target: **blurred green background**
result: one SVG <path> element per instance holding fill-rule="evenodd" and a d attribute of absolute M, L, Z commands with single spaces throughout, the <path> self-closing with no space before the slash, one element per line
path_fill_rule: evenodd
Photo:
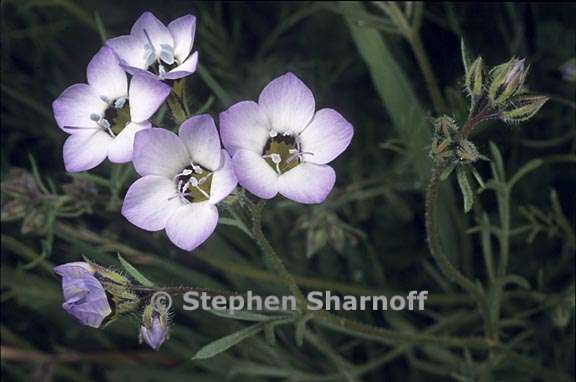
<path fill-rule="evenodd" d="M 3 0 L 1 42 L 2 195 L 1 372 L 3 381 L 278 381 L 513 381 L 558 380 L 574 375 L 574 238 L 576 171 L 575 77 L 576 7 L 568 3 L 398 3 L 415 34 L 407 36 L 378 4 L 323 2 L 250 2 Z M 128 33 L 132 24 L 147 9 L 165 22 L 190 12 L 199 18 L 194 48 L 200 52 L 200 69 L 186 81 L 191 111 L 218 114 L 237 100 L 256 99 L 263 86 L 276 76 L 292 70 L 313 90 L 318 107 L 333 107 L 356 127 L 352 146 L 333 163 L 338 173 L 337 185 L 326 204 L 306 207 L 279 198 L 267 204 L 264 230 L 303 289 L 358 295 L 403 293 L 410 290 L 430 290 L 431 299 L 424 312 L 373 312 L 339 313 L 370 324 L 408 332 L 431 330 L 440 334 L 456 336 L 482 335 L 482 322 L 472 299 L 444 278 L 428 253 L 423 216 L 423 192 L 429 173 L 430 118 L 444 112 L 463 122 L 469 107 L 462 80 L 461 38 L 474 56 L 481 55 L 491 67 L 515 55 L 529 58 L 528 88 L 551 99 L 531 121 L 515 126 L 487 122 L 472 138 L 481 152 L 493 159 L 489 141 L 498 146 L 508 178 L 530 160 L 540 159 L 539 165 L 515 184 L 510 196 L 510 277 L 504 293 L 499 324 L 501 339 L 530 362 L 528 366 L 503 357 L 430 345 L 384 344 L 328 330 L 311 322 L 303 347 L 296 346 L 293 326 L 279 327 L 275 345 L 258 335 L 207 361 L 189 360 L 201 346 L 247 325 L 242 322 L 213 316 L 205 312 L 175 312 L 172 336 L 157 353 L 138 343 L 138 317 L 127 317 L 99 330 L 81 326 L 61 309 L 60 281 L 51 273 L 52 266 L 86 257 L 121 270 L 115 253 L 119 253 L 160 286 L 188 285 L 267 294 L 286 293 L 277 275 L 267 267 L 256 244 L 236 227 L 222 225 L 200 249 L 189 255 L 173 246 L 162 232 L 151 234 L 129 224 L 119 213 L 123 195 L 136 176 L 130 164 L 112 166 L 108 161 L 88 173 L 71 176 L 64 171 L 61 148 L 66 136 L 54 123 L 50 103 L 69 85 L 85 81 L 85 67 L 106 38 Z M 450 260 L 469 277 L 487 282 L 482 256 L 502 245 L 493 225 L 501 218 L 493 191 L 481 191 L 471 213 L 463 214 L 462 197 L 451 179 L 442 190 L 441 234 Z M 418 53 L 423 51 L 440 95 L 433 103 Z M 168 113 L 161 109 L 153 120 L 158 127 L 177 128 Z M 488 161 L 475 166 L 487 182 L 492 178 Z"/>

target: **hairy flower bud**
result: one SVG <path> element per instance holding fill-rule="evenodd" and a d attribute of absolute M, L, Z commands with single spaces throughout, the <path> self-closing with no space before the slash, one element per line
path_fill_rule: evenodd
<path fill-rule="evenodd" d="M 502 120 L 508 123 L 518 123 L 529 119 L 536 114 L 543 105 L 547 102 L 549 98 L 545 96 L 531 95 L 522 94 L 514 97 L 506 108 L 501 112 L 500 117 Z"/>
<path fill-rule="evenodd" d="M 525 59 L 512 58 L 511 60 L 504 64 L 496 66 L 492 70 L 492 81 L 489 90 L 489 96 L 490 100 L 494 105 L 499 106 L 505 103 L 522 89 L 529 68 L 524 66 Z"/>
<path fill-rule="evenodd" d="M 164 341 L 169 337 L 168 314 L 164 311 L 157 311 L 151 304 L 146 306 L 144 310 L 142 323 L 139 336 L 140 343 L 145 342 L 154 350 L 158 350 Z"/>
<path fill-rule="evenodd" d="M 481 96 L 483 92 L 484 88 L 484 65 L 482 57 L 478 57 L 473 63 L 466 74 L 466 88 L 468 92 L 473 98 L 477 98 Z"/>

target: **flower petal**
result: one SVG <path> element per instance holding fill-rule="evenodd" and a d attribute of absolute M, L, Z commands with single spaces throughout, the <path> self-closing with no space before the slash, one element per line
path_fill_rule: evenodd
<path fill-rule="evenodd" d="M 196 71 L 198 60 L 198 52 L 194 52 L 188 59 L 178 66 L 174 68 L 164 75 L 164 79 L 177 79 L 182 78 L 194 73 Z"/>
<path fill-rule="evenodd" d="M 54 101 L 52 105 L 55 119 L 59 127 L 68 133 L 73 133 L 76 129 L 67 129 L 67 127 L 86 128 L 97 128 L 97 123 L 90 118 L 91 114 L 95 114 L 102 115 L 107 108 L 107 104 L 98 97 L 93 88 L 86 84 L 76 84 L 65 89 L 59 97 Z"/>
<path fill-rule="evenodd" d="M 179 129 L 178 133 L 180 137 L 185 144 L 193 161 L 201 165 L 210 171 L 214 171 L 220 167 L 221 157 L 221 148 L 220 139 L 214 121 L 210 115 L 206 114 L 192 117 L 183 122 Z"/>
<path fill-rule="evenodd" d="M 186 167 L 190 164 L 191 159 L 185 145 L 177 135 L 165 129 L 157 128 L 143 130 L 136 134 L 134 144 L 133 163 L 136 170 L 141 176 L 150 175 L 157 175 L 172 179 Z"/>
<path fill-rule="evenodd" d="M 166 232 L 168 237 L 175 245 L 184 250 L 188 251 L 192 251 L 204 242 L 213 232 L 217 224 L 219 215 L 216 207 L 206 201 L 201 203 L 193 203 L 187 204 L 179 208 L 171 217 L 168 221 L 166 227 Z"/>
<path fill-rule="evenodd" d="M 178 18 L 169 23 L 168 28 L 174 40 L 174 55 L 181 63 L 188 58 L 193 45 L 196 27 L 196 17 L 189 14 Z"/>
<path fill-rule="evenodd" d="M 262 109 L 258 104 L 252 101 L 244 101 L 235 104 L 225 111 L 219 114 L 220 132 L 223 145 L 233 157 L 236 150 L 241 149 L 249 150 L 261 154 L 264 147 L 269 137 L 268 123 L 265 115 L 263 114 Z"/>
<path fill-rule="evenodd" d="M 111 162 L 116 163 L 125 163 L 131 161 L 133 156 L 133 149 L 135 134 L 142 130 L 151 128 L 151 123 L 147 121 L 142 123 L 136 123 L 132 122 L 126 125 L 126 126 L 112 141 L 108 149 L 108 157 Z"/>
<path fill-rule="evenodd" d="M 312 163 L 321 164 L 329 163 L 347 148 L 353 136 L 353 127 L 347 120 L 334 110 L 326 108 L 318 111 L 309 125 L 299 136 L 302 152 L 307 153 L 311 153 L 312 155 L 305 154 L 305 160 Z"/>
<path fill-rule="evenodd" d="M 304 162 L 280 176 L 278 182 L 278 188 L 280 193 L 287 198 L 305 204 L 315 204 L 323 202 L 334 186 L 336 176 L 332 167 L 325 165 L 320 165 Z"/>
<path fill-rule="evenodd" d="M 277 132 L 295 135 L 303 131 L 314 115 L 315 105 L 315 101 L 312 93 L 308 87 L 297 77 L 292 73 L 289 72 L 273 80 L 264 88 L 260 94 L 258 102 L 263 109 L 270 122 L 270 127 Z"/>
<path fill-rule="evenodd" d="M 148 43 L 148 39 L 145 34 L 147 34 L 153 45 L 157 56 L 161 50 L 161 45 L 167 45 L 174 48 L 174 40 L 168 28 L 150 12 L 144 12 L 134 24 L 131 30 L 131 35 L 137 37 L 141 42 Z"/>
<path fill-rule="evenodd" d="M 165 228 L 166 224 L 169 219 L 182 204 L 179 198 L 175 197 L 177 189 L 174 181 L 161 176 L 149 175 L 141 178 L 132 184 L 128 190 L 124 200 L 121 213 L 133 224 L 143 229 L 150 231 L 157 231 Z"/>
<path fill-rule="evenodd" d="M 210 191 L 210 203 L 215 204 L 219 202 L 231 193 L 235 188 L 238 182 L 234 172 L 231 159 L 229 155 L 225 150 L 221 150 L 222 159 L 221 160 L 221 168 L 213 173 Z"/>
<path fill-rule="evenodd" d="M 131 120 L 134 122 L 142 122 L 150 118 L 158 109 L 170 93 L 171 89 L 170 87 L 162 82 L 145 75 L 136 74 L 131 80 L 129 91 L 129 100 Z"/>
<path fill-rule="evenodd" d="M 64 144 L 63 153 L 65 167 L 67 172 L 77 172 L 89 170 L 100 164 L 106 157 L 110 143 L 112 142 L 112 137 L 101 129 L 93 131 L 79 132 L 68 137 Z"/>
<path fill-rule="evenodd" d="M 145 54 L 144 43 L 134 36 L 128 35 L 124 35 L 107 40 L 106 45 L 113 49 L 122 64 L 132 67 L 142 69 L 146 69 L 146 58 Z"/>
<path fill-rule="evenodd" d="M 104 45 L 91 60 L 87 67 L 87 79 L 90 86 L 94 89 L 98 96 L 105 96 L 111 101 L 121 97 L 126 97 L 128 92 L 127 78 L 126 74 L 120 65 L 118 59 L 110 47 Z"/>
<path fill-rule="evenodd" d="M 237 150 L 233 157 L 233 167 L 239 183 L 243 187 L 250 192 L 259 197 L 265 199 L 273 198 L 278 193 L 278 175 L 259 154 L 248 150 Z"/>
<path fill-rule="evenodd" d="M 87 273 L 92 274 L 95 272 L 94 268 L 89 264 L 85 262 L 72 262 L 70 263 L 66 263 L 58 266 L 53 269 L 55 273 L 63 277 L 81 277 Z"/>

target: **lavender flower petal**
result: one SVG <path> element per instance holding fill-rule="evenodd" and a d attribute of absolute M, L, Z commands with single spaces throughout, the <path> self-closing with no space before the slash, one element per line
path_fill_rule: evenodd
<path fill-rule="evenodd" d="M 278 191 L 284 196 L 295 201 L 306 204 L 314 204 L 323 202 L 334 186 L 336 176 L 332 167 L 325 165 L 318 165 L 304 162 L 285 173 L 280 176 L 278 182 Z"/>
<path fill-rule="evenodd" d="M 234 171 L 238 179 L 239 184 L 255 195 L 263 199 L 269 199 L 274 197 L 278 192 L 278 175 L 266 161 L 261 156 L 261 155 L 249 150 L 237 150 L 233 157 L 233 163 Z"/>
<path fill-rule="evenodd" d="M 258 104 L 262 107 L 270 122 L 270 126 L 277 132 L 297 135 L 304 130 L 313 117 L 315 109 L 315 101 L 312 93 L 308 87 L 297 77 L 292 73 L 286 73 L 270 82 L 262 91 L 259 97 Z"/>
<path fill-rule="evenodd" d="M 150 231 L 157 231 L 165 228 L 168 221 L 180 207 L 182 203 L 176 195 L 176 187 L 174 181 L 165 177 L 152 175 L 148 175 L 139 179 L 130 186 L 124 200 L 121 213 L 133 224 L 143 229 Z"/>
<path fill-rule="evenodd" d="M 172 47 L 174 46 L 174 40 L 167 27 L 150 12 L 144 12 L 134 24 L 131 30 L 131 35 L 139 39 L 143 43 L 147 43 L 151 42 L 156 52 L 159 53 L 161 49 L 161 45 L 168 45 Z"/>
<path fill-rule="evenodd" d="M 166 225 L 166 234 L 173 243 L 180 248 L 187 251 L 191 251 L 195 249 L 200 245 L 213 233 L 218 221 L 218 211 L 216 207 L 208 202 L 193 203 L 182 206 L 171 216 Z"/>
<path fill-rule="evenodd" d="M 106 45 L 113 49 L 113 50 L 118 57 L 121 63 L 130 67 L 142 69 L 146 69 L 146 65 L 144 45 L 138 38 L 130 35 L 125 35 L 106 40 Z"/>
<path fill-rule="evenodd" d="M 112 141 L 112 137 L 102 130 L 91 130 L 74 133 L 66 139 L 63 149 L 63 155 L 66 171 L 71 172 L 77 172 L 89 170 L 99 165 L 106 158 L 108 151 L 108 146 Z"/>
<path fill-rule="evenodd" d="M 171 89 L 169 86 L 148 76 L 137 74 L 131 79 L 129 93 L 129 99 L 131 120 L 134 122 L 142 122 L 149 119 L 158 109 L 170 93 Z"/>
<path fill-rule="evenodd" d="M 305 161 L 320 164 L 324 164 L 328 163 L 334 159 L 348 147 L 353 135 L 353 126 L 347 121 L 337 112 L 331 109 L 322 109 L 317 112 L 308 127 L 299 136 L 302 152 L 311 154 L 305 155 Z"/>
<path fill-rule="evenodd" d="M 221 138 L 224 146 L 232 156 L 239 149 L 245 149 L 261 154 L 264 146 L 269 137 L 268 121 L 260 106 L 256 103 L 252 101 L 244 101 L 235 104 L 225 111 L 221 113 L 219 117 Z"/>
<path fill-rule="evenodd" d="M 174 68 L 164 75 L 164 79 L 177 79 L 182 78 L 194 73 L 196 71 L 198 62 L 198 52 L 194 52 L 189 58 L 180 65 Z"/>
<path fill-rule="evenodd" d="M 132 160 L 133 156 L 133 146 L 136 133 L 145 129 L 151 128 L 150 122 L 146 121 L 142 123 L 137 123 L 131 122 L 116 136 L 109 146 L 108 151 L 108 157 L 111 162 L 116 163 L 126 163 Z"/>
<path fill-rule="evenodd" d="M 133 162 L 136 170 L 141 176 L 150 175 L 156 175 L 163 176 L 172 180 L 180 172 L 190 163 L 190 157 L 185 145 L 177 135 L 167 130 L 158 128 L 152 128 L 137 133 L 135 137 L 134 146 Z"/>
<path fill-rule="evenodd" d="M 87 272 L 91 274 L 95 271 L 91 265 L 85 262 L 73 262 L 69 263 L 63 264 L 54 268 L 54 272 L 62 277 L 77 277 L 84 276 Z"/>
<path fill-rule="evenodd" d="M 229 155 L 225 150 L 221 150 L 221 168 L 214 172 L 211 185 L 209 202 L 212 204 L 218 203 L 231 193 L 235 188 L 238 182 L 234 172 L 231 159 Z"/>
<path fill-rule="evenodd" d="M 182 63 L 187 59 L 191 52 L 194 40 L 196 27 L 196 17 L 192 15 L 186 15 L 176 19 L 169 23 L 168 28 L 174 40 L 174 56 Z"/>
<path fill-rule="evenodd" d="M 104 46 L 98 52 L 91 60 L 87 67 L 87 77 L 88 83 L 95 91 L 98 96 L 104 96 L 110 100 L 114 100 L 121 97 L 126 97 L 128 90 L 128 83 L 126 74 L 120 65 L 118 59 L 110 47 Z"/>
<path fill-rule="evenodd" d="M 192 117 L 183 122 L 179 129 L 178 134 L 186 146 L 194 163 L 199 164 L 209 170 L 214 171 L 220 167 L 221 155 L 220 151 L 221 149 L 220 139 L 214 121 L 210 115 L 205 114 Z"/>
<path fill-rule="evenodd" d="M 67 127 L 88 128 L 96 128 L 97 124 L 89 116 L 94 113 L 103 113 L 108 105 L 101 100 L 91 87 L 86 84 L 76 84 L 65 89 L 61 95 L 54 101 L 52 105 L 55 119 L 59 127 L 69 134 L 73 133 L 77 130 L 67 128 Z"/>

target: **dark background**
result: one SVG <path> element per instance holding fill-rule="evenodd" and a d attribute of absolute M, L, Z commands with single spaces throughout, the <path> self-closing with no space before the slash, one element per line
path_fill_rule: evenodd
<path fill-rule="evenodd" d="M 276 275 L 267 270 L 257 246 L 234 227 L 220 226 L 206 244 L 190 255 L 176 249 L 162 233 L 150 234 L 131 225 L 118 213 L 124 193 L 135 176 L 130 164 L 113 167 L 108 161 L 85 174 L 72 177 L 63 170 L 62 145 L 67 135 L 59 129 L 52 118 L 51 103 L 66 87 L 85 80 L 85 67 L 105 38 L 126 34 L 143 11 L 150 10 L 165 23 L 190 12 L 199 18 L 194 46 L 200 53 L 201 69 L 187 80 L 190 110 L 216 115 L 238 100 L 256 99 L 263 86 L 274 77 L 292 70 L 313 90 L 318 108 L 333 107 L 356 127 L 352 146 L 333 163 L 338 173 L 337 187 L 324 205 L 307 207 L 279 199 L 268 204 L 266 229 L 271 240 L 304 290 L 333 290 L 343 294 L 374 294 L 427 289 L 434 298 L 424 313 L 355 313 L 357 320 L 398 330 L 422 330 L 446 318 L 456 319 L 441 334 L 461 336 L 482 334 L 482 324 L 471 299 L 442 277 L 427 250 L 423 219 L 423 190 L 432 161 L 427 157 L 431 123 L 423 118 L 438 116 L 410 46 L 376 5 L 363 4 L 359 13 L 333 2 L 250 2 L 3 0 L 2 6 L 2 153 L 2 380 L 56 380 L 221 381 L 227 377 L 237 381 L 280 380 L 474 380 L 539 381 L 535 371 L 505 360 L 489 365 L 483 352 L 467 353 L 438 346 L 392 346 L 344 335 L 311 325 L 315 338 L 299 348 L 294 344 L 293 327 L 280 328 L 275 346 L 259 336 L 207 361 L 189 361 L 201 346 L 245 326 L 243 322 L 214 317 L 205 312 L 175 312 L 172 338 L 156 353 L 137 343 L 138 317 L 124 318 L 99 331 L 80 326 L 61 309 L 60 281 L 51 272 L 52 266 L 86 257 L 119 269 L 115 254 L 119 252 L 159 285 L 191 285 L 272 294 L 285 292 Z M 420 36 L 450 113 L 462 124 L 469 102 L 463 92 L 460 38 L 474 55 L 482 55 L 489 66 L 505 62 L 513 55 L 526 57 L 529 64 L 528 89 L 552 98 L 531 121 L 512 127 L 497 121 L 484 124 L 472 138 L 482 154 L 490 156 L 489 142 L 494 142 L 502 154 L 508 178 L 529 161 L 540 158 L 543 164 L 516 184 L 510 198 L 512 228 L 509 272 L 519 277 L 511 283 L 500 323 L 503 341 L 515 341 L 513 347 L 536 364 L 569 375 L 574 373 L 574 229 L 576 177 L 575 84 L 560 68 L 575 57 L 575 6 L 567 3 L 427 3 L 423 8 Z M 488 190 L 479 195 L 472 213 L 463 214 L 461 196 L 454 185 L 444 188 L 442 203 L 446 218 L 441 229 L 449 258 L 468 276 L 486 281 L 480 236 L 474 229 L 485 214 L 494 225 L 499 219 L 494 193 Z M 364 30 L 375 30 L 388 49 L 386 54 L 371 45 L 366 54 L 360 54 Z M 377 59 L 394 60 L 402 75 L 378 86 L 390 68 Z M 169 116 L 161 111 L 154 117 L 158 127 L 177 128 Z M 491 178 L 489 162 L 479 162 L 476 167 L 487 182 Z M 355 374 L 358 367 L 379 359 L 363 373 Z M 413 97 L 395 97 L 408 87 Z M 420 111 L 420 126 L 408 123 Z M 343 370 L 354 371 L 352 379 L 346 379 Z M 400 353 L 382 361 L 382 356 L 396 351 Z M 360 27 L 355 39 L 350 32 Z"/>

